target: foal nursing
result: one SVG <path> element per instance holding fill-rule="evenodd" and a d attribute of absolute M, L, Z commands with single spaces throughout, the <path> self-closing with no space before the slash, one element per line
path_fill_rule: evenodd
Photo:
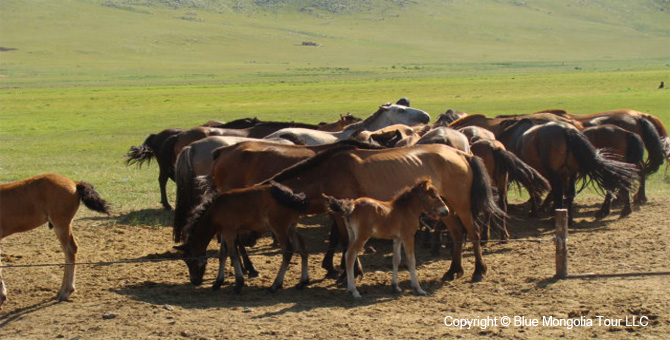
<path fill-rule="evenodd" d="M 429 178 L 425 177 L 412 187 L 404 189 L 389 201 L 381 201 L 366 197 L 355 199 L 337 199 L 324 194 L 327 207 L 332 213 L 342 216 L 348 231 L 349 243 L 346 255 L 347 288 L 356 299 L 361 297 L 355 286 L 353 267 L 357 255 L 371 237 L 387 239 L 393 239 L 393 262 L 392 285 L 395 291 L 402 292 L 398 285 L 397 274 L 401 258 L 400 250 L 401 244 L 404 246 L 407 264 L 410 274 L 411 285 L 417 295 L 426 295 L 425 291 L 421 289 L 416 275 L 414 247 L 414 236 L 419 227 L 419 218 L 421 213 L 425 211 L 433 215 L 447 216 L 449 211 Z"/>

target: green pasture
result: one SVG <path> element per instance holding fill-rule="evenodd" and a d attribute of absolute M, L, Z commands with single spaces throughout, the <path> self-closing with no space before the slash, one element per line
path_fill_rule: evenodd
<path fill-rule="evenodd" d="M 346 112 L 364 119 L 382 103 L 408 96 L 413 105 L 435 116 L 449 108 L 488 115 L 527 113 L 548 108 L 562 108 L 574 113 L 590 113 L 626 107 L 656 115 L 670 128 L 670 91 L 656 89 L 662 80 L 670 86 L 670 5 L 665 1 L 633 2 L 625 0 L 563 1 L 497 1 L 475 0 L 451 1 L 327 1 L 93 0 L 2 0 L 0 8 L 0 182 L 16 180 L 41 173 L 54 172 L 93 183 L 119 213 L 160 209 L 155 163 L 141 169 L 124 166 L 124 155 L 132 145 L 140 145 L 148 135 L 170 127 L 188 128 L 212 119 L 226 121 L 244 117 L 257 117 L 264 120 L 309 122 L 333 121 Z M 662 171 L 651 178 L 649 197 L 670 195 L 670 181 Z M 151 223 L 131 216 L 126 223 Z M 301 42 L 314 42 L 319 46 L 303 46 Z"/>

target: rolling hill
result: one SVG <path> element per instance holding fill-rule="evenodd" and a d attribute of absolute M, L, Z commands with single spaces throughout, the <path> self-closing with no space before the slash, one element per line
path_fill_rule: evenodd
<path fill-rule="evenodd" d="M 495 72 L 518 68 L 543 70 L 592 68 L 631 69 L 667 67 L 670 57 L 670 2 L 666 0 L 633 1 L 619 0 L 528 0 L 432 0 L 420 1 L 398 0 L 109 0 L 2 0 L 0 16 L 1 78 L 5 86 L 25 82 L 42 84 L 50 79 L 65 83 L 145 82 L 220 79 L 236 82 L 275 81 L 280 78 L 298 82 L 316 77 L 411 77 L 420 74 L 441 75 L 465 70 Z"/>

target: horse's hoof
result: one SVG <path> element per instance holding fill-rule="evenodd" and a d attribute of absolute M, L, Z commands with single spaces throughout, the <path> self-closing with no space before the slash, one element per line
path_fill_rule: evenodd
<path fill-rule="evenodd" d="M 333 269 L 329 270 L 328 270 L 325 276 L 325 277 L 329 279 L 333 279 L 335 280 L 339 278 L 340 274 L 339 272 Z"/>
<path fill-rule="evenodd" d="M 421 296 L 426 296 L 428 295 L 427 292 L 419 288 L 418 289 L 414 289 L 415 294 Z"/>
<path fill-rule="evenodd" d="M 260 276 L 260 273 L 258 271 L 254 270 L 250 270 L 247 275 L 248 275 L 248 278 L 255 278 Z"/>
<path fill-rule="evenodd" d="M 308 284 L 309 286 L 310 282 L 308 278 L 307 280 L 299 282 L 296 286 L 296 289 L 300 289 L 298 290 L 304 289 Z"/>
<path fill-rule="evenodd" d="M 353 298 L 358 299 L 360 299 L 362 297 L 360 293 L 357 291 L 353 291 L 352 294 Z"/>
<path fill-rule="evenodd" d="M 442 281 L 452 281 L 456 278 L 455 277 L 454 273 L 448 272 L 444 274 L 442 278 Z"/>
<path fill-rule="evenodd" d="M 341 287 L 346 286 L 346 274 L 342 274 L 337 278 L 336 282 L 336 286 Z"/>
<path fill-rule="evenodd" d="M 397 285 L 393 286 L 392 287 L 392 291 L 395 293 L 401 293 L 404 291 Z"/>
<path fill-rule="evenodd" d="M 216 291 L 220 289 L 223 284 L 224 281 L 222 280 L 216 280 L 212 287 L 213 292 L 214 291 Z"/>
<path fill-rule="evenodd" d="M 473 283 L 479 282 L 483 281 L 483 275 L 479 274 L 475 274 L 477 275 L 473 275 L 472 280 Z"/>
<path fill-rule="evenodd" d="M 595 215 L 595 218 L 598 220 L 600 220 L 606 217 L 609 214 L 602 212 L 598 211 Z"/>
<path fill-rule="evenodd" d="M 272 286 L 268 288 L 268 292 L 270 293 L 274 293 L 278 290 L 282 288 L 282 285 L 275 285 L 273 284 Z"/>
<path fill-rule="evenodd" d="M 621 211 L 619 218 L 624 218 L 628 216 L 632 213 L 632 210 L 630 209 L 625 209 Z"/>

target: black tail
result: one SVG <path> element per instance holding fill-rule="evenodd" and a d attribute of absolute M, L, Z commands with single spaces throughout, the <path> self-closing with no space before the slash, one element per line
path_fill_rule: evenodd
<path fill-rule="evenodd" d="M 191 162 L 191 147 L 187 146 L 180 152 L 175 165 L 176 199 L 175 213 L 173 225 L 173 240 L 178 243 L 181 241 L 183 229 L 187 221 L 188 216 L 191 211 L 198 203 L 196 198 L 197 194 L 197 188 L 195 182 L 195 177 Z"/>
<path fill-rule="evenodd" d="M 150 147 L 152 140 L 155 138 L 156 134 L 151 134 L 145 141 L 142 145 L 138 146 L 131 146 L 129 150 L 126 154 L 126 166 L 137 164 L 139 168 L 144 163 L 150 164 L 151 159 L 156 157 L 154 150 Z"/>
<path fill-rule="evenodd" d="M 84 182 L 83 181 L 76 184 L 76 190 L 81 200 L 86 207 L 94 211 L 109 215 L 109 205 L 106 201 L 101 198 L 99 194 L 90 183 Z"/>
<path fill-rule="evenodd" d="M 531 196 L 535 195 L 537 197 L 541 196 L 546 192 L 550 191 L 551 188 L 549 183 L 541 174 L 521 160 L 514 154 L 508 151 L 498 147 L 493 147 L 492 151 L 495 162 L 495 169 L 496 173 L 500 172 L 507 173 L 510 183 L 514 182 L 526 188 Z"/>
<path fill-rule="evenodd" d="M 272 183 L 270 190 L 272 195 L 280 204 L 284 206 L 300 212 L 306 211 L 309 207 L 309 200 L 304 193 L 295 193 L 289 188 L 285 186 L 278 183 Z"/>
<path fill-rule="evenodd" d="M 593 146 L 583 134 L 575 129 L 564 129 L 565 133 L 567 146 L 579 165 L 581 174 L 597 184 L 601 188 L 607 191 L 614 192 L 618 190 L 627 190 L 632 191 L 636 182 L 639 178 L 637 174 L 637 167 L 634 165 L 605 158 L 600 151 L 595 149 Z"/>
<path fill-rule="evenodd" d="M 488 222 L 486 217 L 492 217 L 499 220 L 506 218 L 507 216 L 505 212 L 499 208 L 495 201 L 491 188 L 491 181 L 482 160 L 478 157 L 470 155 L 467 159 L 470 167 L 473 173 L 473 181 L 471 189 L 471 212 L 475 222 L 484 231 L 484 224 Z"/>
<path fill-rule="evenodd" d="M 644 162 L 644 174 L 647 176 L 657 171 L 663 163 L 665 156 L 665 152 L 663 144 L 659 135 L 655 127 L 650 122 L 643 118 L 636 118 L 642 130 L 641 137 L 647 150 L 648 157 Z"/>

